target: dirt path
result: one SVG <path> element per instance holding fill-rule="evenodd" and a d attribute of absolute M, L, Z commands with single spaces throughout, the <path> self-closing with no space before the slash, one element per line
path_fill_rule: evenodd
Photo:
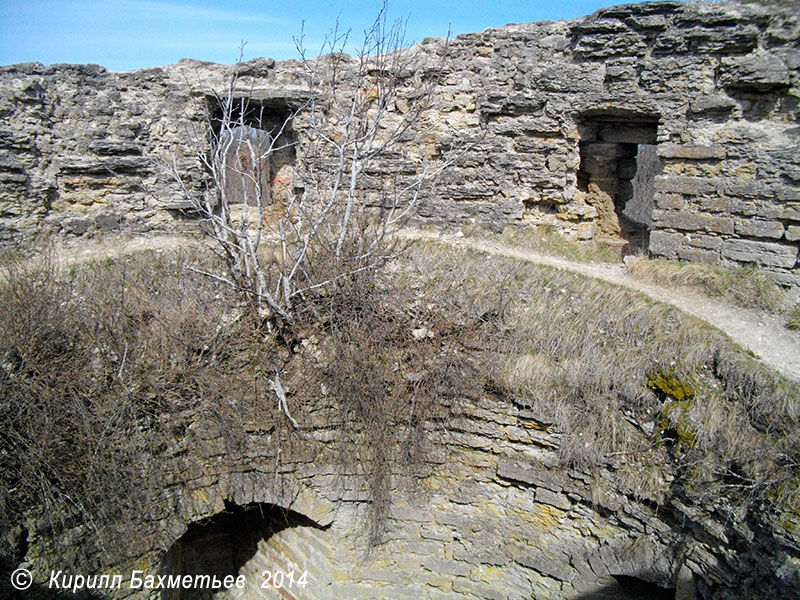
<path fill-rule="evenodd" d="M 162 251 L 170 251 L 195 248 L 208 243 L 208 239 L 204 237 L 165 233 L 161 234 L 113 234 L 89 240 L 80 239 L 58 240 L 53 244 L 53 252 L 58 264 L 62 266 L 91 262 L 96 260 L 113 259 L 119 258 L 125 255 L 149 250 Z"/>
<path fill-rule="evenodd" d="M 742 347 L 751 351 L 768 365 L 792 380 L 800 381 L 800 336 L 785 329 L 779 317 L 737 307 L 682 288 L 667 288 L 642 282 L 627 274 L 623 264 L 581 263 L 491 241 L 458 236 L 451 233 L 406 229 L 401 234 L 404 238 L 432 240 L 458 247 L 467 247 L 488 253 L 546 265 L 606 281 L 642 293 L 655 300 L 671 305 L 716 327 Z M 123 236 L 88 242 L 84 240 L 56 245 L 55 251 L 60 264 L 65 265 L 113 257 L 149 249 L 172 249 L 197 247 L 209 240 L 179 235 L 149 236 Z"/>
<path fill-rule="evenodd" d="M 735 307 L 718 300 L 681 288 L 667 288 L 642 282 L 627 274 L 624 265 L 575 262 L 495 242 L 413 229 L 407 229 L 401 235 L 406 238 L 432 240 L 458 247 L 466 247 L 491 254 L 513 258 L 550 266 L 606 281 L 644 294 L 653 299 L 673 306 L 716 327 L 742 347 L 752 352 L 766 364 L 790 379 L 800 382 L 800 336 L 787 330 L 779 317 L 751 310 Z"/>

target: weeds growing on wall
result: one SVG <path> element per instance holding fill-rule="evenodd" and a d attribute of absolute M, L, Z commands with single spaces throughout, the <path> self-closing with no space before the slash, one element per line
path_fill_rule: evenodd
<path fill-rule="evenodd" d="M 6 262 L 0 286 L 0 416 L 5 426 L 0 436 L 0 516 L 4 532 L 35 518 L 41 532 L 46 514 L 53 543 L 78 524 L 89 537 L 73 551 L 84 566 L 93 554 L 106 553 L 100 562 L 140 552 L 164 531 L 142 532 L 141 524 L 162 518 L 164 483 L 176 468 L 204 473 L 202 449 L 212 431 L 224 448 L 221 469 L 245 468 L 253 443 L 274 450 L 272 470 L 315 441 L 308 431 L 315 410 L 325 407 L 324 425 L 333 435 L 335 452 L 317 456 L 363 476 L 372 508 L 367 528 L 372 542 L 381 540 L 397 477 L 425 472 L 430 452 L 463 402 L 491 393 L 536 413 L 537 419 L 560 434 L 559 455 L 564 466 L 590 470 L 613 466 L 614 485 L 633 496 L 661 502 L 679 488 L 700 498 L 723 497 L 740 507 L 763 503 L 780 509 L 798 505 L 799 389 L 758 364 L 703 323 L 636 294 L 594 280 L 522 262 L 419 242 L 405 259 L 382 271 L 361 271 L 308 298 L 296 344 L 287 345 L 264 333 L 244 302 L 225 286 L 186 270 L 186 256 L 147 254 L 58 270 L 48 259 L 38 263 Z M 283 374 L 289 404 L 278 404 L 272 385 L 276 371 Z"/>
<path fill-rule="evenodd" d="M 326 348 L 312 365 L 317 376 L 314 385 L 336 399 L 335 427 L 339 430 L 339 460 L 343 463 L 356 463 L 367 481 L 371 503 L 368 538 L 375 544 L 382 540 L 396 475 L 415 475 L 424 468 L 431 442 L 430 435 L 447 422 L 452 406 L 465 397 L 475 394 L 475 382 L 480 376 L 467 359 L 463 344 L 464 336 L 432 305 L 424 303 L 386 274 L 364 273 L 339 295 L 330 295 L 321 307 L 324 311 Z"/>
<path fill-rule="evenodd" d="M 4 424 L 0 440 L 0 526 L 21 536 L 29 518 L 57 544 L 66 531 L 81 526 L 83 543 L 64 554 L 63 565 L 74 559 L 85 567 L 95 557 L 100 565 L 137 555 L 165 532 L 142 530 L 143 523 L 157 523 L 163 516 L 165 485 L 175 471 L 206 473 L 204 447 L 211 439 L 224 446 L 222 469 L 245 468 L 252 444 L 260 444 L 276 465 L 312 445 L 309 412 L 321 403 L 335 407 L 327 426 L 333 431 L 338 450 L 328 459 L 353 466 L 365 476 L 372 507 L 368 527 L 372 542 L 381 540 L 395 475 L 424 466 L 430 423 L 443 422 L 454 398 L 463 397 L 474 378 L 457 340 L 418 334 L 426 326 L 448 332 L 431 306 L 419 305 L 390 279 L 371 271 L 359 272 L 311 298 L 297 323 L 303 339 L 290 346 L 264 333 L 245 302 L 224 285 L 186 270 L 187 256 L 148 253 L 60 270 L 49 256 L 39 262 L 6 261 L 0 285 L 0 418 Z M 278 371 L 290 393 L 277 403 L 273 384 Z M 190 262 L 214 268 L 213 259 L 193 255 Z M 2 554 L 13 555 L 16 540 L 8 539 Z"/>
<path fill-rule="evenodd" d="M 0 335 L 0 415 L 4 426 L 0 436 L 0 498 L 3 529 L 25 525 L 25 519 L 44 509 L 52 534 L 81 525 L 89 532 L 85 553 L 100 551 L 115 557 L 137 533 L 131 530 L 135 514 L 147 515 L 163 481 L 156 458 L 168 439 L 160 416 L 216 400 L 225 392 L 216 380 L 217 369 L 232 360 L 237 348 L 236 327 L 220 326 L 230 321 L 232 305 L 219 286 L 187 274 L 182 257 L 168 260 L 149 253 L 133 260 L 107 261 L 59 272 L 51 256 L 36 262 L 6 262 L 0 282 L 0 311 L 4 315 Z"/>
<path fill-rule="evenodd" d="M 418 244 L 413 256 L 425 296 L 446 304 L 448 314 L 483 315 L 473 351 L 481 352 L 494 382 L 494 391 L 536 412 L 539 421 L 550 424 L 563 434 L 559 454 L 564 465 L 584 469 L 612 466 L 619 486 L 633 495 L 661 502 L 678 487 L 705 499 L 724 496 L 730 503 L 748 507 L 767 499 L 781 510 L 798 504 L 800 489 L 796 485 L 800 464 L 800 390 L 742 352 L 712 328 L 665 305 L 656 304 L 638 294 L 563 271 L 467 251 L 447 249 L 431 244 Z"/>

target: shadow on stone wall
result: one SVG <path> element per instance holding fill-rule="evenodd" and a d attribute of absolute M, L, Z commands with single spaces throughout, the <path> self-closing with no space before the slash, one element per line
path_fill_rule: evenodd
<path fill-rule="evenodd" d="M 625 576 L 612 576 L 598 581 L 596 587 L 577 596 L 574 600 L 676 600 L 676 589 L 665 589 L 655 584 L 635 577 Z"/>
<path fill-rule="evenodd" d="M 177 575 L 205 575 L 216 576 L 221 581 L 228 576 L 245 576 L 246 588 L 241 597 L 264 597 L 262 589 L 265 570 L 274 573 L 277 569 L 286 574 L 297 569 L 300 577 L 299 567 L 308 564 L 307 545 L 301 544 L 291 545 L 296 536 L 286 536 L 287 530 L 322 530 L 320 526 L 306 516 L 273 504 L 255 503 L 242 506 L 226 501 L 225 510 L 211 517 L 189 524 L 186 533 L 177 540 L 168 551 L 162 563 L 162 574 Z M 208 597 L 208 590 L 165 590 L 163 600 L 188 600 Z"/>

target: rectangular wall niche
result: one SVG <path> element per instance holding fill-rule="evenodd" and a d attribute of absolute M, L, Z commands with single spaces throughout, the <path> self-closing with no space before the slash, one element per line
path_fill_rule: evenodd
<path fill-rule="evenodd" d="M 207 101 L 212 129 L 212 145 L 224 149 L 225 165 L 225 194 L 231 204 L 268 205 L 275 203 L 286 203 L 295 190 L 296 136 L 291 122 L 292 108 L 287 101 L 278 97 L 261 98 L 248 96 L 237 97 L 228 105 L 215 96 L 208 96 Z M 273 149 L 270 153 L 270 143 Z"/>
<path fill-rule="evenodd" d="M 635 253 L 647 250 L 649 242 L 649 231 L 652 225 L 654 179 L 661 169 L 656 149 L 658 117 L 626 114 L 603 114 L 584 117 L 579 127 L 580 141 L 580 168 L 578 174 L 578 188 L 586 203 L 597 209 L 596 237 L 609 241 L 618 240 L 622 242 L 624 253 Z"/>

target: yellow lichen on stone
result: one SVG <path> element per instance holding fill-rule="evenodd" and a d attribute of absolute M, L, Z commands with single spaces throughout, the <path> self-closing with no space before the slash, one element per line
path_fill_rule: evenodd
<path fill-rule="evenodd" d="M 661 431 L 662 435 L 668 430 L 674 431 L 676 439 L 675 441 L 676 449 L 680 451 L 683 448 L 692 448 L 696 443 L 696 431 L 689 421 L 688 414 L 691 407 L 691 400 L 669 402 L 662 410 L 662 414 Z"/>
<path fill-rule="evenodd" d="M 647 386 L 652 389 L 663 393 L 673 398 L 678 401 L 691 400 L 694 396 L 695 390 L 691 382 L 680 379 L 672 372 L 662 371 L 658 371 L 651 374 L 647 380 Z"/>
<path fill-rule="evenodd" d="M 563 516 L 564 511 L 546 504 L 535 503 L 533 511 L 527 511 L 523 514 L 523 518 L 542 532 L 548 532 L 561 526 L 559 519 Z"/>

